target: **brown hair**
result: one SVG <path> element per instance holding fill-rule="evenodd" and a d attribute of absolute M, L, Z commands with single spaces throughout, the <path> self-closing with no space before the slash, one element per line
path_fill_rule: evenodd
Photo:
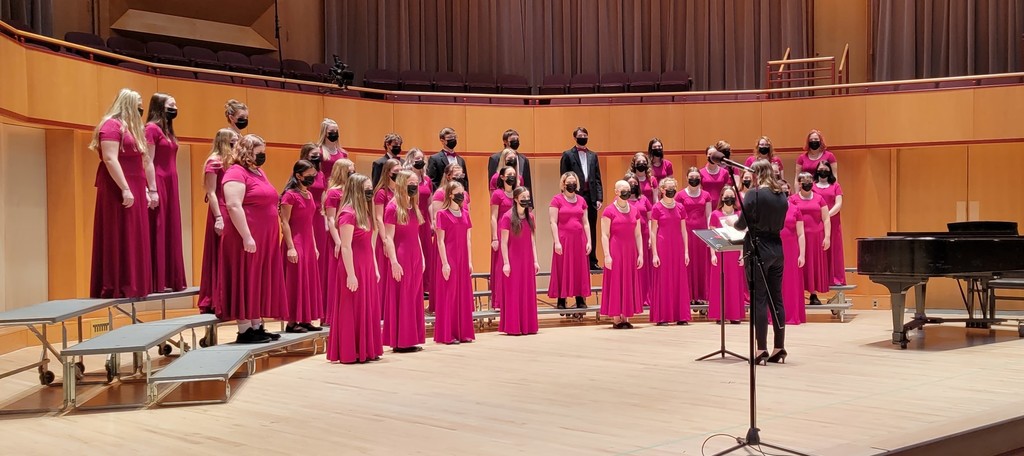
<path fill-rule="evenodd" d="M 391 177 L 391 173 L 401 166 L 400 162 L 395 159 L 387 159 L 382 167 L 380 178 L 375 188 L 373 189 L 375 193 L 380 190 L 387 187 L 389 183 L 394 183 Z"/>
<path fill-rule="evenodd" d="M 535 223 L 531 215 L 531 209 L 528 204 L 524 209 L 524 213 L 522 217 L 519 217 L 518 210 L 519 200 L 518 198 L 524 193 L 528 193 L 530 191 L 525 187 L 517 187 L 513 192 L 513 204 L 515 205 L 511 211 L 509 212 L 511 221 L 511 232 L 514 236 L 520 234 L 522 230 L 522 222 L 525 220 L 531 231 L 535 231 Z"/>
<path fill-rule="evenodd" d="M 258 147 L 265 147 L 265 141 L 261 137 L 254 134 L 248 134 L 241 138 L 236 145 L 231 155 L 227 161 L 225 167 L 229 167 L 234 164 L 238 164 L 248 169 L 255 167 L 255 149 Z"/>
<path fill-rule="evenodd" d="M 812 129 L 808 134 L 803 147 L 803 152 L 809 152 L 809 147 L 810 137 L 815 134 L 817 134 L 819 138 L 820 142 L 820 146 L 818 150 L 824 151 L 827 150 L 827 145 L 825 139 L 823 135 L 820 131 L 816 129 Z"/>
<path fill-rule="evenodd" d="M 394 197 L 396 205 L 397 221 L 402 224 L 406 224 L 409 220 L 410 204 L 411 210 L 415 213 L 418 224 L 423 222 L 423 216 L 419 207 L 419 190 L 410 197 L 405 189 L 411 177 L 415 175 L 412 171 L 406 170 L 400 170 L 396 180 L 397 187 L 402 191 L 396 191 Z"/>
<path fill-rule="evenodd" d="M 173 143 L 177 144 L 177 140 L 173 126 L 173 120 L 167 118 L 166 109 L 167 100 L 171 99 L 171 96 L 163 93 L 158 92 L 153 94 L 150 100 L 147 119 L 146 123 L 154 123 L 160 128 L 164 135 L 168 137 Z"/>
<path fill-rule="evenodd" d="M 752 164 L 751 168 L 755 178 L 757 179 L 757 185 L 767 185 L 768 188 L 775 193 L 779 193 L 782 191 L 782 187 L 778 178 L 776 177 L 770 162 L 765 159 L 759 159 Z"/>

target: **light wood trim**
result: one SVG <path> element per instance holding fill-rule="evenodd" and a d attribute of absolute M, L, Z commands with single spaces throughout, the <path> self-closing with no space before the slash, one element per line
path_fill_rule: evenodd
<path fill-rule="evenodd" d="M 128 9 L 110 28 L 114 30 L 183 38 L 208 42 L 226 44 L 261 50 L 276 51 L 276 46 L 265 39 L 251 27 L 191 18 L 134 9 Z"/>

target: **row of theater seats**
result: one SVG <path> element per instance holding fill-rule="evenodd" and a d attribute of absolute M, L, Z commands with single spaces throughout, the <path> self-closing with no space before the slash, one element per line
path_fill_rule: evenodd
<path fill-rule="evenodd" d="M 524 75 L 493 75 L 472 73 L 465 76 L 452 72 L 439 72 L 432 75 L 421 71 L 398 71 L 376 69 L 365 71 L 364 86 L 384 90 L 397 90 L 427 92 L 482 93 L 490 94 L 529 95 L 535 93 Z M 661 74 L 650 72 L 637 72 L 633 73 L 615 72 L 602 74 L 588 73 L 573 75 L 555 74 L 545 76 L 536 93 L 542 95 L 619 93 L 681 92 L 691 90 L 693 83 L 687 71 L 668 71 Z"/>

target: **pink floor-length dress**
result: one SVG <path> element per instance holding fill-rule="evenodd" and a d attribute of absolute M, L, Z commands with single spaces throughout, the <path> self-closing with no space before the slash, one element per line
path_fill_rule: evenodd
<path fill-rule="evenodd" d="M 640 278 L 636 264 L 639 253 L 636 247 L 635 232 L 637 223 L 640 219 L 639 212 L 633 205 L 629 205 L 629 213 L 622 213 L 613 202 L 607 205 L 602 214 L 602 223 L 609 223 L 609 250 L 606 254 L 612 258 L 612 269 L 605 266 L 602 279 L 602 295 L 600 311 L 602 315 L 614 317 L 630 317 L 643 311 L 640 290 Z"/>
<path fill-rule="evenodd" d="M 433 292 L 438 283 L 438 279 L 442 265 L 436 241 L 436 231 L 433 232 L 433 241 L 430 247 L 432 251 L 428 258 L 428 270 L 432 270 L 431 283 L 427 285 L 429 288 L 428 292 Z M 436 311 L 436 305 L 437 301 L 436 294 L 429 294 L 428 299 L 427 312 L 432 313 Z M 432 202 L 443 202 L 445 195 L 444 189 L 438 189 L 433 193 Z M 469 192 L 464 192 L 465 200 L 463 204 L 463 211 L 468 212 L 469 202 Z"/>
<path fill-rule="evenodd" d="M 663 158 L 660 166 L 655 166 L 651 163 L 651 175 L 659 182 L 666 177 L 672 177 L 674 174 L 673 166 L 672 162 L 667 159 Z"/>
<path fill-rule="evenodd" d="M 649 217 L 652 206 L 651 201 L 645 196 L 641 195 L 639 199 L 629 203 L 637 210 L 640 221 L 642 241 L 641 247 L 644 260 L 643 267 L 639 270 L 640 290 L 641 302 L 643 306 L 650 306 L 651 294 L 653 279 L 652 253 L 650 247 L 650 236 Z"/>
<path fill-rule="evenodd" d="M 586 216 L 587 204 L 583 197 L 574 196 L 575 201 L 571 202 L 560 192 L 553 197 L 550 206 L 558 209 L 557 215 L 558 239 L 562 247 L 562 254 L 558 254 L 552 247 L 551 273 L 548 290 L 548 298 L 590 297 L 591 293 L 590 274 L 586 247 L 587 239 L 582 226 Z"/>
<path fill-rule="evenodd" d="M 382 285 L 384 282 L 384 278 L 390 275 L 390 261 L 386 256 L 386 252 L 383 243 L 383 233 L 379 233 L 373 248 L 380 274 Z M 372 203 L 377 211 L 380 205 L 379 211 L 383 211 L 386 206 L 394 198 L 394 192 L 386 187 L 375 192 Z M 389 292 L 388 288 L 380 286 L 381 297 L 378 303 L 382 305 L 386 298 L 385 294 Z M 382 216 L 384 212 L 378 213 L 375 212 L 375 216 Z"/>
<path fill-rule="evenodd" d="M 424 218 L 424 223 L 419 225 L 419 237 L 424 256 L 426 267 L 422 275 L 424 291 L 429 294 L 433 287 L 433 275 L 436 270 L 430 266 L 434 264 L 436 253 L 436 247 L 430 219 L 430 207 L 432 202 L 433 190 L 433 185 L 431 180 L 424 175 L 420 177 L 421 181 L 418 190 L 418 201 L 420 210 Z"/>
<path fill-rule="evenodd" d="M 690 263 L 687 269 L 687 273 L 691 294 L 691 300 L 707 302 L 709 299 L 710 251 L 705 243 L 695 234 L 696 230 L 708 230 L 708 223 L 706 209 L 711 200 L 710 194 L 702 189 L 697 197 L 692 197 L 684 191 L 677 192 L 676 201 L 682 203 L 686 216 L 686 227 L 690 249 Z"/>
<path fill-rule="evenodd" d="M 502 304 L 503 294 L 502 286 L 504 278 L 501 272 L 503 263 L 500 247 L 501 239 L 500 227 L 497 233 L 497 237 L 499 248 L 496 250 L 491 249 L 491 268 L 490 273 L 491 307 L 496 310 L 500 309 Z M 491 193 L 490 205 L 498 207 L 497 220 L 499 223 L 501 219 L 514 205 L 512 198 L 507 195 L 504 190 L 498 189 Z"/>
<path fill-rule="evenodd" d="M 122 122 L 114 117 L 102 123 L 99 132 L 99 142 L 112 141 L 119 143 L 118 161 L 128 185 L 134 196 L 134 203 L 129 209 L 123 206 L 122 190 L 113 180 L 101 158 L 95 178 L 96 194 L 90 289 L 90 298 L 107 298 L 144 297 L 152 292 L 152 266 L 148 210 L 146 201 L 147 183 L 143 163 L 142 150 L 133 137 L 122 129 Z"/>
<path fill-rule="evenodd" d="M 784 227 L 780 234 L 784 256 L 782 290 L 783 301 L 787 324 L 796 325 L 806 322 L 806 311 L 804 303 L 804 292 L 802 271 L 798 265 L 799 253 L 799 241 L 797 229 L 797 223 L 800 219 L 799 209 L 796 205 L 790 204 L 787 211 Z"/>
<path fill-rule="evenodd" d="M 538 333 L 537 292 L 534 248 L 532 238 L 534 230 L 525 220 L 521 221 L 519 234 L 512 232 L 511 211 L 503 216 L 499 222 L 499 231 L 507 231 L 510 274 L 503 278 L 503 297 L 498 331 L 511 335 L 526 335 Z"/>
<path fill-rule="evenodd" d="M 654 193 L 654 189 L 658 187 L 658 180 L 652 177 L 648 176 L 645 180 L 638 180 L 642 196 L 646 197 L 652 206 L 655 199 Z"/>
<path fill-rule="evenodd" d="M 383 354 L 381 323 L 380 284 L 377 279 L 373 258 L 372 235 L 372 220 L 366 220 L 366 228 L 360 227 L 354 210 L 347 206 L 342 208 L 338 218 L 339 228 L 346 225 L 354 227 L 351 244 L 353 271 L 348 271 L 341 260 L 336 280 L 340 289 L 338 307 L 332 315 L 327 350 L 327 359 L 332 362 L 351 363 L 375 360 Z M 347 285 L 349 274 L 355 275 L 358 285 L 356 291 L 351 291 Z"/>
<path fill-rule="evenodd" d="M 404 224 L 398 220 L 398 205 L 393 199 L 387 206 L 384 213 L 384 226 L 394 226 L 394 240 L 396 259 L 404 271 L 400 281 L 396 281 L 391 273 L 381 280 L 389 291 L 385 293 L 383 335 L 383 344 L 395 348 L 410 348 L 425 342 L 425 320 L 423 300 L 423 274 L 424 266 L 423 251 L 420 239 L 420 229 L 421 221 L 417 216 L 414 209 L 410 208 Z M 425 219 L 421 224 L 428 224 Z"/>
<path fill-rule="evenodd" d="M 653 279 L 651 295 L 650 322 L 667 323 L 691 320 L 690 291 L 687 268 L 685 260 L 685 250 L 683 229 L 685 218 L 685 212 L 681 204 L 677 203 L 669 209 L 661 202 L 657 202 L 652 210 L 651 217 L 658 224 L 656 239 L 660 263 L 660 267 L 653 268 Z"/>
<path fill-rule="evenodd" d="M 159 205 L 149 211 L 151 248 L 153 263 L 153 291 L 171 290 L 176 291 L 184 290 L 187 286 L 183 256 L 181 214 L 176 157 L 179 145 L 164 133 L 156 123 L 148 123 L 145 130 L 147 143 L 154 145 L 155 151 L 153 161 L 157 190 L 159 197 Z"/>
<path fill-rule="evenodd" d="M 836 164 L 837 162 L 833 153 L 827 150 L 826 150 L 816 159 L 811 159 L 806 151 L 797 158 L 796 166 L 800 171 L 810 173 L 813 177 L 816 173 L 818 164 L 822 161 L 826 161 L 832 164 Z"/>
<path fill-rule="evenodd" d="M 214 305 L 218 317 L 223 321 L 267 318 L 288 319 L 287 299 L 285 291 L 280 243 L 280 227 L 278 215 L 279 195 L 262 170 L 251 171 L 236 163 L 224 172 L 223 183 L 239 182 L 245 185 L 242 207 L 245 214 L 247 226 L 256 245 L 256 252 L 250 253 L 243 250 L 243 239 L 228 215 L 225 224 L 218 270 L 219 278 L 218 292 L 215 296 Z"/>
<path fill-rule="evenodd" d="M 722 190 L 725 186 L 729 184 L 729 171 L 723 167 L 719 167 L 717 173 L 711 173 L 708 169 L 708 165 L 699 170 L 701 177 L 701 186 L 702 190 L 707 191 L 711 197 L 712 206 L 716 208 L 719 203 Z"/>
<path fill-rule="evenodd" d="M 306 323 L 323 318 L 324 307 L 323 303 L 324 295 L 320 278 L 319 261 L 314 233 L 314 214 L 317 210 L 317 206 L 312 196 L 312 192 L 305 196 L 296 190 L 288 190 L 281 198 L 281 206 L 291 206 L 291 212 L 288 224 L 290 229 L 293 244 L 297 253 L 298 259 L 296 263 L 291 263 L 287 258 L 288 247 L 285 242 L 281 242 L 282 259 L 284 271 L 285 287 L 290 319 L 295 322 Z"/>
<path fill-rule="evenodd" d="M 846 279 L 842 227 L 841 211 L 830 217 L 830 221 L 831 225 L 830 230 L 830 247 L 826 252 L 826 262 L 828 266 L 829 285 L 846 285 Z M 840 184 L 837 182 L 824 187 L 816 185 L 811 188 L 815 193 L 821 195 L 827 206 L 831 209 L 835 205 L 837 197 L 842 196 L 843 193 Z"/>
<path fill-rule="evenodd" d="M 446 256 L 451 270 L 447 280 L 439 267 L 435 276 L 436 304 L 436 315 L 434 327 L 434 341 L 440 343 L 468 342 L 475 339 L 473 315 L 473 288 L 471 276 L 469 247 L 467 243 L 467 234 L 472 225 L 468 212 L 463 210 L 456 214 L 449 210 L 443 209 L 437 213 L 437 230 L 444 233 L 444 243 Z"/>
<path fill-rule="evenodd" d="M 328 250 L 333 250 L 333 241 L 328 231 L 322 206 L 327 185 L 328 176 L 325 172 L 319 171 L 314 180 L 314 184 L 307 188 L 312 196 L 315 207 L 315 211 L 312 217 L 312 226 L 317 248 L 318 248 L 321 254 L 317 261 L 317 273 L 319 276 L 321 287 L 321 303 L 326 302 L 327 296 L 327 290 L 325 286 L 328 280 L 328 266 L 329 256 L 325 254 Z"/>
<path fill-rule="evenodd" d="M 327 257 L 326 267 L 327 277 L 325 282 L 321 284 L 325 291 L 324 310 L 324 317 L 322 321 L 328 322 L 332 321 L 332 316 L 339 306 L 340 288 L 346 284 L 339 283 L 337 279 L 340 267 L 342 261 L 340 252 L 335 256 L 335 244 L 333 238 L 329 236 L 328 249 L 325 251 L 321 251 L 321 258 Z M 335 224 L 340 216 L 340 209 L 343 198 L 343 189 L 328 189 L 325 194 L 325 199 L 323 205 L 326 208 L 331 208 L 335 210 Z"/>
<path fill-rule="evenodd" d="M 203 251 L 201 276 L 197 307 L 204 313 L 213 311 L 213 297 L 216 292 L 218 275 L 217 268 L 219 259 L 222 234 L 217 234 L 215 228 L 216 219 L 212 210 L 208 209 Z M 210 157 L 204 165 L 204 180 L 206 175 L 211 174 L 216 178 L 215 192 L 223 225 L 230 223 L 229 216 L 224 199 L 222 184 L 224 171 L 221 159 L 216 157 Z"/>
<path fill-rule="evenodd" d="M 717 252 L 717 265 L 712 265 L 710 273 L 710 296 L 708 314 L 708 320 L 719 320 L 723 318 L 721 314 L 722 292 L 722 274 L 724 270 L 725 288 L 725 320 L 742 320 L 745 314 L 744 301 L 747 291 L 746 279 L 743 266 L 739 265 L 740 251 Z M 715 228 L 722 226 L 721 218 L 726 216 L 723 212 L 716 210 L 711 213 L 710 227 Z M 735 215 L 740 216 L 739 211 Z"/>
<path fill-rule="evenodd" d="M 805 263 L 803 269 L 804 287 L 807 292 L 812 293 L 825 292 L 829 291 L 829 281 L 827 257 L 822 245 L 824 238 L 824 226 L 821 213 L 821 208 L 826 207 L 824 199 L 820 195 L 812 193 L 810 199 L 805 199 L 797 192 L 789 198 L 790 205 L 795 205 L 800 211 L 801 217 L 804 223 L 805 241 Z"/>

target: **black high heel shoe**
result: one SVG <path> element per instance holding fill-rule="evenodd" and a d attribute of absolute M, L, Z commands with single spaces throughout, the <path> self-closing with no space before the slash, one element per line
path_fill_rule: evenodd
<path fill-rule="evenodd" d="M 782 349 L 777 352 L 769 357 L 768 356 L 767 362 L 778 363 L 784 364 L 786 358 L 788 354 L 785 349 Z"/>
<path fill-rule="evenodd" d="M 757 364 L 766 365 L 767 360 L 769 359 L 769 355 L 767 351 L 762 351 L 761 353 L 757 355 L 754 359 L 754 364 L 757 365 Z"/>

